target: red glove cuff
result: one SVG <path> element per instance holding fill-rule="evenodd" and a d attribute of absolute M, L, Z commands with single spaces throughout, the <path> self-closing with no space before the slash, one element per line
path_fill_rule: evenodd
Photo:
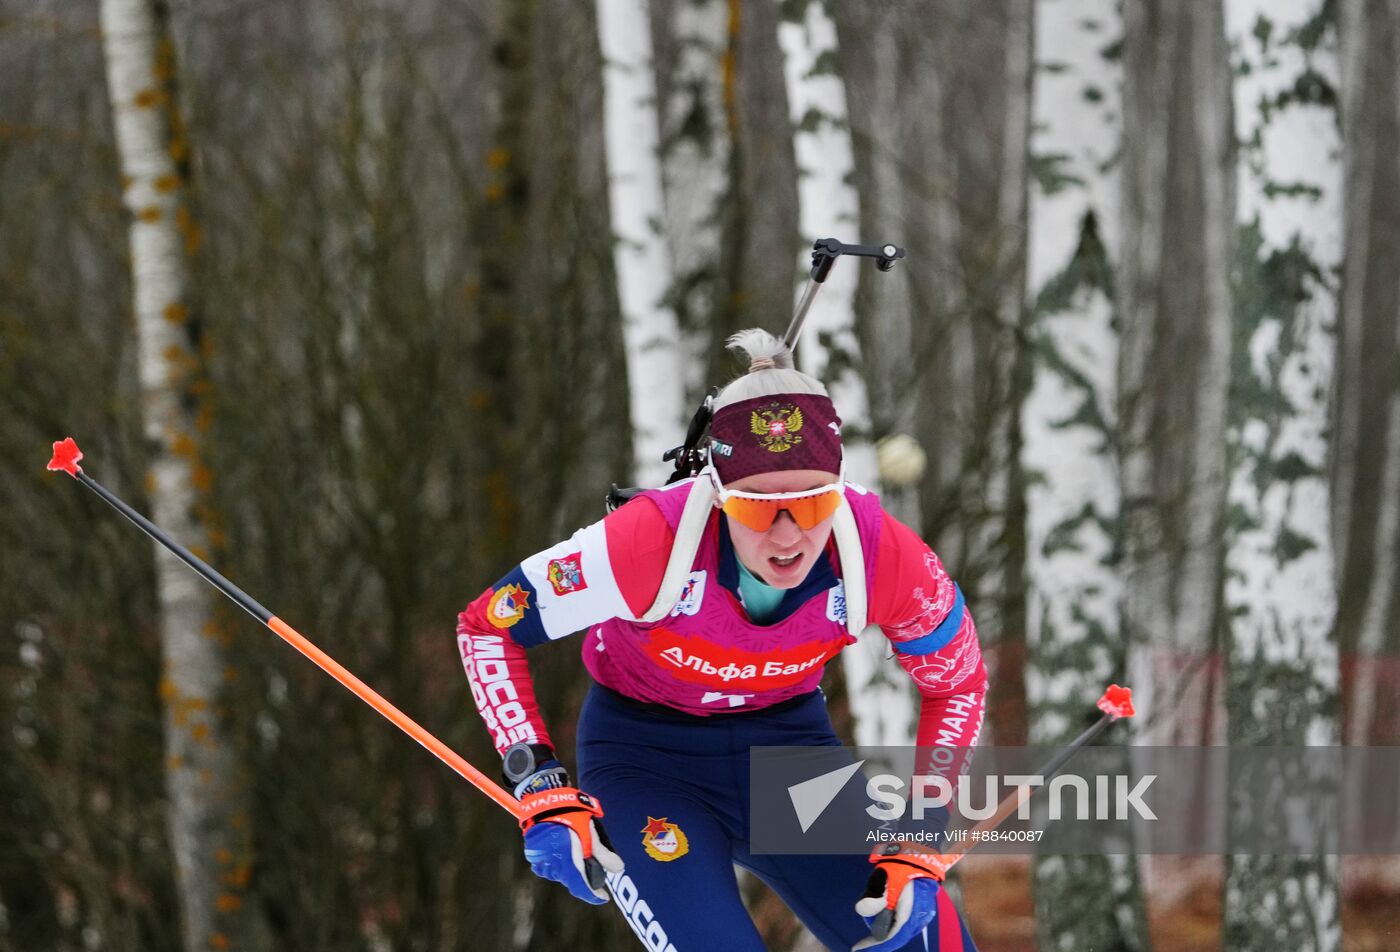
<path fill-rule="evenodd" d="M 893 899 L 910 879 L 929 876 L 942 883 L 953 859 L 919 843 L 902 841 L 889 843 L 876 848 L 869 857 L 869 861 L 885 871 L 889 879 L 890 888 L 886 894 Z"/>

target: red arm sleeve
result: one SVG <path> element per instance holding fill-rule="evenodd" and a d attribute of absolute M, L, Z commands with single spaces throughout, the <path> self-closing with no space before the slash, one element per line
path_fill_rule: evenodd
<path fill-rule="evenodd" d="M 885 513 L 881 534 L 871 601 L 871 622 L 880 625 L 893 645 L 898 662 L 910 675 L 922 696 L 917 742 L 920 747 L 970 747 L 976 744 L 985 711 L 986 674 L 975 625 L 958 588 L 930 548 L 912 530 Z"/>
<path fill-rule="evenodd" d="M 492 737 L 493 745 L 501 754 L 511 745 L 521 741 L 554 747 L 540 716 L 526 657 L 526 650 L 505 634 L 485 622 L 485 613 L 494 590 L 488 589 L 459 614 L 457 629 L 458 648 L 475 704 Z"/>
<path fill-rule="evenodd" d="M 642 497 L 620 507 L 603 520 L 609 557 L 617 584 L 634 618 L 638 618 L 650 608 L 659 591 L 674 539 L 674 534 L 661 511 L 651 500 Z"/>
<path fill-rule="evenodd" d="M 553 745 L 540 715 L 525 650 L 630 611 L 635 618 L 645 612 L 657 596 L 674 535 L 659 508 L 645 497 L 629 503 L 571 538 L 525 560 L 466 607 L 458 616 L 457 643 L 474 701 L 499 752 L 518 742 Z"/>

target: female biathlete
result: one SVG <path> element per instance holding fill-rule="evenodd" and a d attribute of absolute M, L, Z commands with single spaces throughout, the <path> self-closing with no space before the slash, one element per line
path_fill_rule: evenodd
<path fill-rule="evenodd" d="M 982 722 L 986 677 L 973 621 L 958 589 L 927 544 L 883 510 L 876 496 L 843 479 L 840 421 L 822 383 L 796 370 L 783 343 L 761 330 L 736 334 L 730 345 L 748 356 L 751 369 L 721 391 L 710 426 L 710 465 L 698 477 L 644 493 L 573 537 L 523 561 L 459 615 L 458 641 L 473 697 L 504 759 L 504 776 L 525 810 L 525 852 L 535 874 L 563 883 L 579 899 L 602 905 L 610 892 L 645 945 L 654 950 L 762 950 L 762 942 L 742 903 L 733 865 L 745 867 L 769 884 L 827 948 L 970 950 L 973 942 L 919 847 L 878 847 L 871 856 L 755 856 L 748 847 L 749 747 L 838 745 L 818 686 L 825 665 L 868 624 L 879 625 L 921 694 L 919 746 L 972 746 Z M 578 787 L 557 759 L 536 704 L 524 650 L 583 630 L 582 660 L 595 681 L 577 722 Z M 882 941 L 871 936 L 871 919 L 888 907 L 894 923 Z"/>

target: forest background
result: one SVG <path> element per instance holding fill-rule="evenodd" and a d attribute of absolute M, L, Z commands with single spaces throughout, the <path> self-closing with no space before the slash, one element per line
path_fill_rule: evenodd
<path fill-rule="evenodd" d="M 491 804 L 63 477 L 42 471 L 51 440 L 76 436 L 92 472 L 489 773 L 496 758 L 472 706 L 453 641 L 454 613 L 516 561 L 598 518 L 609 483 L 655 484 L 702 390 L 736 373 L 721 344 L 737 328 L 787 326 L 813 238 L 901 243 L 909 254 L 889 275 L 844 260 L 813 309 L 799 364 L 829 382 L 845 417 L 851 469 L 941 553 L 976 612 L 992 679 L 986 743 L 1064 743 L 1109 679 L 1133 684 L 1144 712 L 1135 743 L 1400 745 L 1400 6 L 1391 0 L 540 0 L 0 0 L 0 950 L 517 950 L 631 947 L 626 925 L 528 874 L 514 827 Z M 983 949 L 1392 949 L 1400 946 L 1397 857 L 969 859 L 955 885 Z M 913 702 L 874 637 L 831 668 L 826 686 L 842 731 L 867 742 L 908 738 Z M 565 752 L 587 680 L 573 650 L 531 656 L 546 716 Z M 771 948 L 810 949 L 811 941 L 761 883 L 744 886 Z M 875 442 L 895 434 L 917 440 L 928 462 L 911 484 L 876 464 Z M 1384 784 L 1354 794 L 1397 801 Z"/>

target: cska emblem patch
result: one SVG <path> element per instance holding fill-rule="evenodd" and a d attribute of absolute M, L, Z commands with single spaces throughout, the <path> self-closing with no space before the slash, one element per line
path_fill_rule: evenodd
<path fill-rule="evenodd" d="M 586 589 L 588 586 L 581 569 L 581 553 L 575 553 L 568 556 L 550 561 L 547 568 L 547 576 L 555 594 L 561 596 Z"/>
<path fill-rule="evenodd" d="M 488 603 L 487 620 L 495 627 L 504 629 L 513 626 L 523 618 L 528 608 L 529 593 L 517 584 L 509 584 L 494 593 Z"/>
<path fill-rule="evenodd" d="M 753 411 L 751 415 L 751 432 L 757 437 L 760 444 L 770 452 L 777 453 L 785 452 L 804 441 L 799 434 L 804 424 L 802 410 L 791 404 L 775 404 L 767 408 Z"/>
<path fill-rule="evenodd" d="M 679 858 L 687 853 L 689 849 L 687 837 L 677 824 L 667 822 L 665 817 L 658 819 L 648 816 L 648 822 L 642 832 L 644 849 L 651 858 L 660 862 L 669 862 Z"/>

